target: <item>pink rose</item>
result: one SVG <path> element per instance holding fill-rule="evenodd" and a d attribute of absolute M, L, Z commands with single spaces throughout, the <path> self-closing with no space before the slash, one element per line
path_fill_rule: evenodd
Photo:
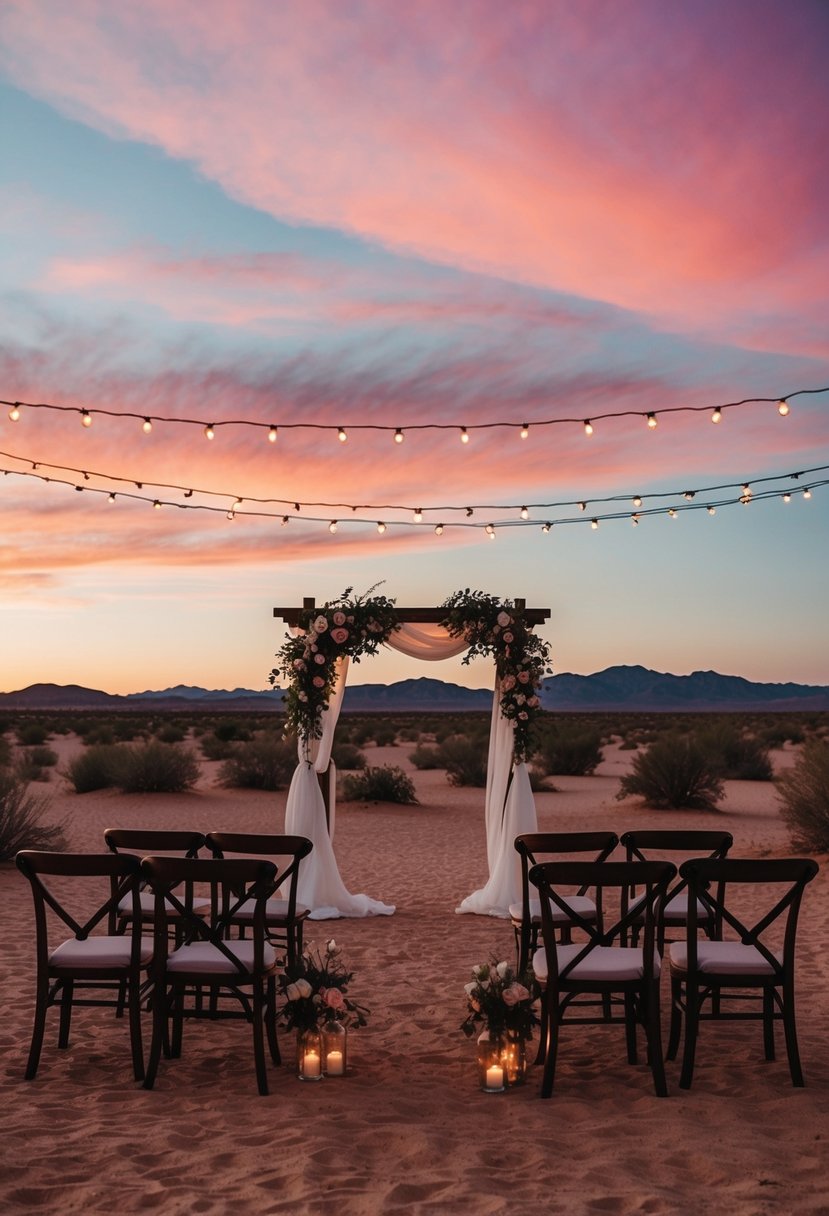
<path fill-rule="evenodd" d="M 331 1009 L 337 1011 L 341 1011 L 345 1010 L 345 1000 L 341 991 L 336 988 L 330 988 L 325 991 L 324 999 L 326 1006 Z"/>
<path fill-rule="evenodd" d="M 518 717 L 520 720 L 524 721 L 528 720 L 529 714 L 523 710 L 519 712 Z"/>
<path fill-rule="evenodd" d="M 509 691 L 515 687 L 516 682 L 515 677 L 511 675 L 506 675 L 501 681 L 501 689 L 504 691 Z"/>
<path fill-rule="evenodd" d="M 497 620 L 498 624 L 504 629 L 512 623 L 512 619 L 508 613 L 503 611 L 498 614 Z"/>
<path fill-rule="evenodd" d="M 293 662 L 293 666 L 295 670 L 300 671 L 305 671 L 306 665 L 302 659 L 297 658 Z"/>
<path fill-rule="evenodd" d="M 325 685 L 325 679 L 320 676 L 313 676 L 313 685 L 318 688 L 323 688 Z"/>
<path fill-rule="evenodd" d="M 338 611 L 333 614 L 333 623 L 337 626 L 341 626 L 345 624 L 346 620 L 346 616 L 342 611 Z"/>
<path fill-rule="evenodd" d="M 503 641 L 508 644 L 514 642 L 514 634 L 508 630 L 503 633 Z"/>
<path fill-rule="evenodd" d="M 530 674 L 526 671 L 520 671 L 517 676 L 518 680 L 522 683 L 527 684 L 530 680 Z"/>
<path fill-rule="evenodd" d="M 347 629 L 339 627 L 333 629 L 330 635 L 333 641 L 337 644 L 342 644 L 347 640 L 349 635 Z"/>
<path fill-rule="evenodd" d="M 314 620 L 313 627 L 314 631 L 318 634 L 324 633 L 328 628 L 328 622 L 326 616 L 320 615 Z"/>
<path fill-rule="evenodd" d="M 503 994 L 504 1003 L 509 1007 L 513 1007 L 520 1001 L 529 999 L 530 993 L 524 986 L 515 982 L 504 989 Z"/>
<path fill-rule="evenodd" d="M 317 653 L 314 657 L 315 663 L 319 665 L 324 665 L 326 660 L 324 654 Z"/>
<path fill-rule="evenodd" d="M 540 702 L 538 696 L 531 696 L 527 701 L 527 705 L 531 708 L 535 708 L 539 706 Z"/>

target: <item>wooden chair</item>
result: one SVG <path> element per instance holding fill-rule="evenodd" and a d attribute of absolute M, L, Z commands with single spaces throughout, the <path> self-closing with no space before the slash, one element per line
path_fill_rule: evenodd
<path fill-rule="evenodd" d="M 105 843 L 111 852 L 117 854 L 128 853 L 136 856 L 138 860 L 147 855 L 168 855 L 186 857 L 196 857 L 205 844 L 205 836 L 202 832 L 186 830 L 138 829 L 121 829 L 111 828 L 104 831 Z M 125 933 L 132 920 L 130 902 L 124 899 L 112 912 L 110 933 Z M 142 920 L 152 922 L 154 914 L 154 897 L 142 878 L 139 896 Z M 209 900 L 195 899 L 191 887 L 186 893 L 185 903 L 194 911 L 206 915 L 209 911 Z M 168 909 L 168 918 L 174 924 L 176 917 L 172 903 Z"/>
<path fill-rule="evenodd" d="M 523 834 L 515 838 L 514 846 L 519 855 L 521 863 L 521 902 L 510 905 L 509 911 L 516 939 L 517 969 L 519 975 L 524 974 L 537 947 L 541 924 L 541 908 L 539 899 L 531 895 L 528 875 L 531 867 L 545 860 L 564 860 L 567 854 L 590 853 L 596 863 L 606 860 L 620 841 L 616 833 L 608 831 L 586 832 L 550 832 Z M 586 893 L 589 888 L 585 887 L 572 897 L 571 905 L 584 919 L 594 923 L 596 919 L 596 902 Z M 572 922 L 560 908 L 554 906 L 552 910 L 553 922 L 563 944 L 571 941 Z"/>
<path fill-rule="evenodd" d="M 152 959 L 152 941 L 138 933 L 130 935 L 96 935 L 92 932 L 103 922 L 108 922 L 120 903 L 127 901 L 133 923 L 140 926 L 139 881 L 139 861 L 126 855 L 59 853 L 25 850 L 16 855 L 17 866 L 30 883 L 34 899 L 37 967 L 34 1027 L 25 1076 L 30 1081 L 37 1073 L 43 1041 L 48 1008 L 58 1004 L 60 1011 L 58 1048 L 68 1048 L 72 1009 L 79 1006 L 113 1006 L 119 1015 L 128 1008 L 134 1076 L 139 1081 L 144 1075 L 140 1012 L 142 976 Z M 51 944 L 57 920 L 73 934 L 56 946 Z M 82 995 L 92 990 L 113 995 L 94 998 Z M 110 892 L 102 904 L 99 900 L 103 890 Z"/>
<path fill-rule="evenodd" d="M 819 871 L 813 859 L 726 859 L 689 859 L 679 870 L 687 885 L 687 936 L 684 942 L 672 944 L 669 952 L 672 1008 L 667 1058 L 676 1057 L 684 1016 L 685 1032 L 680 1088 L 691 1088 L 700 1020 L 762 1020 L 766 1060 L 775 1059 L 774 1022 L 782 1020 L 792 1085 L 802 1087 L 804 1083 L 796 1032 L 794 997 L 794 964 L 798 914 L 805 886 Z M 727 887 L 771 886 L 764 903 L 768 910 L 749 927 L 724 900 Z M 698 900 L 709 907 L 736 936 L 730 940 L 698 940 Z M 781 941 L 770 942 L 768 932 L 775 923 Z M 752 1002 L 760 1008 L 745 1010 L 746 1002 Z M 710 1013 L 702 1012 L 710 997 Z"/>
<path fill-rule="evenodd" d="M 265 922 L 269 942 L 284 948 L 288 965 L 294 964 L 302 954 L 304 924 L 310 913 L 310 908 L 297 903 L 297 886 L 301 861 L 312 852 L 312 842 L 305 837 L 280 834 L 260 834 L 218 831 L 209 833 L 206 842 L 214 857 L 256 856 L 272 860 L 278 867 L 278 884 L 282 898 L 268 898 L 265 911 Z M 231 922 L 243 936 L 252 921 L 254 909 L 251 904 L 241 903 Z"/>
<path fill-rule="evenodd" d="M 707 856 L 715 859 L 725 857 L 734 843 L 730 832 L 715 830 L 656 830 L 644 829 L 625 832 L 620 838 L 628 861 L 668 860 L 677 865 L 691 857 Z M 659 910 L 657 943 L 660 954 L 664 954 L 666 929 L 685 928 L 687 920 L 686 880 L 679 876 L 668 890 L 663 906 Z M 711 940 L 721 937 L 721 920 L 714 907 L 699 900 L 697 907 L 697 924 Z M 632 944 L 636 944 L 641 925 L 641 917 L 632 922 L 631 934 Z M 629 896 L 631 909 L 636 905 L 636 891 L 631 891 Z"/>
<path fill-rule="evenodd" d="M 542 990 L 542 1039 L 539 1061 L 544 1063 L 541 1098 L 551 1097 L 562 1025 L 624 1023 L 629 1063 L 637 1063 L 637 1023 L 643 1027 L 647 1042 L 647 1058 L 657 1096 L 668 1095 L 662 1056 L 659 987 L 661 959 L 656 947 L 656 912 L 677 869 L 669 862 L 587 862 L 569 861 L 538 864 L 529 871 L 529 881 L 540 890 L 542 946 L 533 956 L 532 966 Z M 563 889 L 586 887 L 596 890 L 597 918 L 584 919 Z M 557 941 L 555 908 L 586 934 L 586 943 L 564 943 Z M 564 1017 L 569 1007 L 579 1008 L 574 998 L 586 994 L 599 998 L 603 1006 L 601 1016 Z M 642 946 L 613 945 L 616 940 L 625 941 L 633 916 L 644 915 Z M 605 928 L 605 891 L 618 891 L 619 918 Z M 633 883 L 644 888 L 644 902 L 633 912 L 626 906 L 627 892 Z M 621 1002 L 622 1017 L 613 1015 Z"/>
<path fill-rule="evenodd" d="M 146 857 L 141 864 L 142 873 L 154 894 L 153 1033 L 144 1087 L 150 1090 L 154 1084 L 162 1051 L 169 1042 L 169 1056 L 180 1057 L 184 1018 L 243 1018 L 252 1024 L 255 1067 L 260 1095 L 269 1093 L 263 1038 L 266 1033 L 272 1062 L 281 1063 L 276 1028 L 276 994 L 277 954 L 265 936 L 265 905 L 273 890 L 277 872 L 273 863 L 259 859 L 205 859 Z M 200 915 L 180 899 L 176 890 L 199 884 L 209 889 L 210 916 Z M 241 904 L 248 901 L 252 906 L 251 939 L 229 938 L 229 927 Z M 219 1001 L 229 997 L 238 1002 L 240 1009 L 221 1007 Z M 170 942 L 170 907 L 174 912 L 176 939 Z M 202 1004 L 202 991 L 210 993 L 210 1001 Z"/>

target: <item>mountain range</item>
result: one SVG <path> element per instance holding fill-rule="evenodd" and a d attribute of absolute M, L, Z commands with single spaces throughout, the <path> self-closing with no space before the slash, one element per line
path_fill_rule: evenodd
<path fill-rule="evenodd" d="M 540 694 L 546 710 L 570 711 L 691 712 L 829 711 L 829 687 L 786 683 L 758 683 L 710 671 L 698 671 L 685 676 L 657 672 L 641 666 L 614 666 L 588 676 L 564 673 L 546 679 Z M 185 684 L 121 696 L 80 686 L 41 683 L 10 693 L 0 693 L 0 709 L 42 710 L 141 710 L 184 711 L 191 709 L 228 711 L 280 709 L 281 695 L 278 690 L 256 691 L 247 689 L 211 690 Z M 425 677 L 392 683 L 347 686 L 343 711 L 434 711 L 457 712 L 490 709 L 492 693 L 488 690 L 468 688 Z"/>

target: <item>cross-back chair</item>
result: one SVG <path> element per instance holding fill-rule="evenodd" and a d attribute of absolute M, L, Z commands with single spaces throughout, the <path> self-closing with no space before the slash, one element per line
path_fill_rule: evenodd
<path fill-rule="evenodd" d="M 272 1063 L 281 1063 L 276 1028 L 276 978 L 278 962 L 275 948 L 266 940 L 265 905 L 273 890 L 277 872 L 275 864 L 263 859 L 237 859 L 145 857 L 140 865 L 143 874 L 154 894 L 153 1031 L 144 1087 L 150 1089 L 154 1084 L 162 1050 L 169 1044 L 169 1056 L 177 1059 L 181 1054 L 184 1018 L 243 1018 L 252 1024 L 255 1066 L 259 1093 L 269 1093 L 264 1042 L 266 1035 Z M 210 915 L 199 915 L 181 899 L 177 889 L 192 885 L 209 890 Z M 248 901 L 252 905 L 251 938 L 230 937 L 229 929 L 240 906 Z M 239 1009 L 220 1006 L 220 1000 L 228 997 L 239 1003 Z M 170 941 L 170 915 L 175 917 L 176 938 Z M 211 997 L 204 1005 L 200 997 L 205 989 Z"/>
<path fill-rule="evenodd" d="M 677 869 L 670 862 L 588 862 L 570 861 L 542 863 L 531 868 L 528 879 L 538 889 L 541 909 L 542 944 L 532 957 L 533 970 L 542 990 L 542 1039 L 539 1059 L 544 1065 L 540 1097 L 551 1097 L 562 1025 L 625 1023 L 628 1062 L 637 1063 L 637 1024 L 643 1027 L 647 1043 L 647 1058 L 657 1096 L 668 1095 L 662 1056 L 659 990 L 661 959 L 656 947 L 656 919 L 659 906 Z M 597 918 L 583 918 L 566 891 L 586 886 L 596 890 Z M 585 935 L 585 942 L 563 943 L 557 940 L 555 910 L 564 913 Z M 569 1008 L 582 1010 L 574 998 L 586 994 L 601 998 L 601 1016 L 564 1017 Z M 641 912 L 644 918 L 641 947 L 613 943 L 626 941 L 632 920 Z M 644 901 L 635 911 L 627 908 L 627 893 L 633 883 L 644 889 Z M 612 892 L 615 911 L 609 914 L 605 892 Z M 621 1016 L 613 1012 L 621 1006 Z"/>
<path fill-rule="evenodd" d="M 628 861 L 668 860 L 677 865 L 691 857 L 707 856 L 715 859 L 725 857 L 734 843 L 730 832 L 717 830 L 654 829 L 638 829 L 625 832 L 620 838 Z M 664 954 L 666 930 L 685 927 L 687 919 L 686 881 L 679 873 L 667 892 L 658 920 L 658 950 Z M 721 936 L 721 920 L 716 908 L 699 900 L 697 906 L 697 924 L 711 940 Z M 631 937 L 635 945 L 641 926 L 641 920 L 636 919 L 632 922 Z M 630 906 L 634 907 L 637 900 L 636 891 L 630 891 Z"/>
<path fill-rule="evenodd" d="M 130 855 L 62 853 L 26 850 L 17 853 L 16 865 L 29 881 L 34 899 L 36 935 L 36 998 L 33 1030 L 25 1077 L 29 1081 L 37 1075 L 48 1009 L 56 1005 L 60 1008 L 58 1048 L 68 1048 L 73 1008 L 81 1006 L 114 1007 L 119 1015 L 128 1008 L 133 1069 L 136 1080 L 144 1078 L 140 1012 L 142 978 L 152 958 L 152 940 L 137 933 L 128 936 L 95 934 L 97 927 L 108 922 L 120 903 L 127 902 L 133 922 L 140 926 L 139 861 Z M 71 936 L 54 945 L 58 924 L 63 935 L 68 927 Z M 96 990 L 98 997 L 85 995 Z M 104 890 L 109 894 L 101 903 Z"/>
<path fill-rule="evenodd" d="M 288 965 L 294 964 L 302 954 L 304 923 L 310 914 L 311 909 L 297 902 L 297 889 L 301 861 L 312 852 L 312 842 L 305 837 L 285 834 L 262 834 L 219 831 L 207 834 L 206 842 L 214 857 L 220 858 L 238 855 L 252 855 L 266 858 L 277 864 L 279 891 L 266 901 L 265 922 L 269 941 L 284 948 Z M 254 914 L 252 902 L 242 902 L 230 922 L 243 935 L 252 922 Z"/>
<path fill-rule="evenodd" d="M 104 840 L 110 851 L 115 854 L 130 853 L 140 859 L 147 855 L 169 855 L 196 858 L 205 844 L 205 835 L 201 832 L 189 830 L 146 829 L 142 828 L 132 829 L 109 828 L 104 831 Z M 110 931 L 114 933 L 125 933 L 132 920 L 131 904 L 125 899 L 111 912 Z M 152 892 L 146 889 L 146 883 L 142 877 L 139 895 L 142 918 L 145 922 L 152 922 L 154 915 L 154 897 Z M 185 891 L 190 909 L 205 915 L 209 910 L 209 902 L 202 898 L 195 898 L 191 887 Z M 176 914 L 172 903 L 168 908 L 168 917 L 175 927 Z"/>
<path fill-rule="evenodd" d="M 813 859 L 726 859 L 689 859 L 679 870 L 687 885 L 687 940 L 672 944 L 669 952 L 672 1008 L 667 1058 L 676 1058 L 684 1019 L 684 1045 L 680 1087 L 691 1088 L 700 1020 L 762 1020 L 766 1060 L 775 1059 L 774 1022 L 783 1022 L 788 1062 L 793 1086 L 804 1086 L 796 1030 L 794 998 L 795 943 L 799 910 L 805 888 L 819 870 Z M 763 914 L 751 924 L 735 912 L 736 899 L 731 891 L 728 906 L 725 901 L 727 889 L 737 887 L 746 892 L 751 887 L 764 888 Z M 722 920 L 724 939 L 711 941 L 697 938 L 699 901 Z M 710 998 L 710 1011 L 703 1011 Z"/>
<path fill-rule="evenodd" d="M 619 841 L 617 834 L 609 831 L 591 831 L 587 832 L 547 832 L 522 834 L 515 838 L 514 846 L 519 855 L 521 864 L 521 902 L 510 905 L 509 911 L 515 935 L 518 975 L 524 974 L 537 947 L 541 924 L 541 907 L 539 898 L 531 893 L 529 877 L 530 868 L 546 860 L 564 860 L 567 854 L 591 854 L 595 862 L 603 862 L 611 855 Z M 572 898 L 571 905 L 585 921 L 595 922 L 597 913 L 595 900 L 588 894 L 589 886 L 582 886 Z M 571 942 L 572 921 L 562 909 L 555 906 L 552 910 L 553 924 L 563 943 Z"/>

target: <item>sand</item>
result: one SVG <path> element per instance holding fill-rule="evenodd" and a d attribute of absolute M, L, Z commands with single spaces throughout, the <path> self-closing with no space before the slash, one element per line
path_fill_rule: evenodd
<path fill-rule="evenodd" d="M 249 1029 L 244 1023 L 188 1024 L 182 1059 L 163 1062 L 152 1093 L 131 1080 L 126 1023 L 101 1010 L 76 1010 L 70 1049 L 59 1053 L 53 1012 L 36 1081 L 22 1080 L 31 1029 L 33 924 L 29 890 L 13 865 L 0 867 L 3 915 L 0 1005 L 3 1131 L 0 1203 L 2 1213 L 228 1213 L 444 1214 L 537 1212 L 609 1214 L 829 1212 L 826 1171 L 829 1134 L 828 865 L 806 893 L 798 955 L 798 1022 L 807 1088 L 793 1089 L 781 1045 L 776 1063 L 763 1061 L 760 1024 L 703 1025 L 693 1089 L 678 1090 L 679 1063 L 668 1063 L 669 1098 L 656 1099 L 647 1067 L 627 1065 L 621 1028 L 575 1027 L 563 1034 L 554 1096 L 541 1102 L 536 1069 L 524 1088 L 491 1097 L 477 1090 L 473 1043 L 460 1034 L 470 967 L 494 953 L 512 958 L 514 940 L 507 921 L 455 914 L 456 904 L 486 879 L 481 791 L 452 789 L 441 772 L 416 773 L 420 807 L 341 805 L 335 846 L 346 885 L 398 906 L 393 918 L 320 922 L 309 929 L 312 941 L 335 936 L 356 973 L 352 994 L 371 1008 L 369 1026 L 350 1037 L 353 1070 L 346 1079 L 303 1085 L 291 1069 L 293 1036 L 282 1032 L 284 1067 L 271 1070 L 269 1097 L 256 1093 Z M 615 800 L 618 777 L 631 755 L 612 750 L 596 777 L 556 779 L 560 791 L 537 796 L 540 829 L 723 826 L 735 835 L 735 855 L 784 855 L 791 852 L 770 784 L 729 782 L 722 814 L 665 815 Z M 71 795 L 53 781 L 53 815 L 67 814 L 71 848 L 99 849 L 105 826 L 165 826 L 281 830 L 285 796 L 218 789 L 208 764 L 198 790 L 182 796 Z M 374 751 L 370 761 L 408 765 L 403 747 Z"/>

